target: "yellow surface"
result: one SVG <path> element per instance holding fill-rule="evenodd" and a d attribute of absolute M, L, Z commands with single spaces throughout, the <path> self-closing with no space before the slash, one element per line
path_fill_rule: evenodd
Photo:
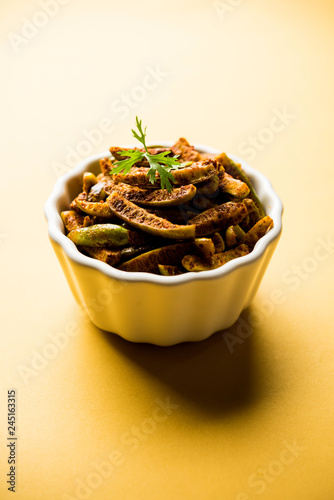
<path fill-rule="evenodd" d="M 25 42 L 18 38 L 27 19 L 45 23 L 39 3 L 31 0 L 2 1 L 0 21 L 2 74 L 1 83 L 1 198 L 2 216 L 0 224 L 1 284 L 0 498 L 12 498 L 4 479 L 8 471 L 6 441 L 6 390 L 17 389 L 17 500 L 109 499 L 195 499 L 252 500 L 257 499 L 330 500 L 334 499 L 334 442 L 333 231 L 332 223 L 334 82 L 333 55 L 333 2 L 296 0 L 208 1 L 66 1 L 46 24 L 31 33 Z M 95 135 L 96 146 L 85 145 L 89 154 L 129 140 L 136 113 L 149 125 L 149 139 L 173 140 L 184 134 L 188 139 L 241 155 L 270 178 L 285 204 L 284 233 L 253 304 L 225 337 L 219 332 L 203 343 L 165 348 L 131 344 L 95 328 L 82 314 L 73 299 L 47 237 L 42 207 L 60 171 L 72 167 L 65 159 L 70 147 L 84 151 L 84 131 L 114 125 L 114 130 Z M 123 93 L 135 96 L 130 109 L 119 104 Z M 164 75 L 157 81 L 146 75 L 158 66 Z M 285 109 L 288 116 L 283 123 L 274 118 Z M 60 333 L 63 346 L 56 349 L 54 335 Z M 249 145 L 250 137 L 258 138 L 257 149 Z M 167 412 L 160 406 L 168 401 L 173 405 Z"/>

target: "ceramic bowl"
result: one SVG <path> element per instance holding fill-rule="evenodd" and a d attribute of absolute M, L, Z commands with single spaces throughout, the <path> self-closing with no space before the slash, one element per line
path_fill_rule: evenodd
<path fill-rule="evenodd" d="M 231 261 L 218 269 L 196 273 L 192 272 L 177 276 L 163 276 L 140 272 L 127 272 L 116 269 L 107 264 L 82 254 L 65 235 L 64 227 L 59 213 L 67 209 L 72 199 L 82 190 L 82 176 L 85 171 L 99 172 L 99 159 L 110 155 L 109 151 L 86 158 L 76 167 L 58 180 L 45 206 L 45 213 L 48 223 L 49 237 L 75 299 L 84 308 L 92 322 L 99 328 L 116 334 L 132 342 L 143 342 L 166 346 L 188 341 L 201 341 L 216 332 L 230 327 L 235 323 L 243 309 L 249 306 L 257 291 L 265 271 L 276 247 L 282 230 L 282 204 L 268 179 L 241 159 L 233 155 L 229 155 L 235 162 L 240 164 L 250 178 L 266 212 L 274 220 L 274 227 L 263 237 L 259 240 L 250 254 Z M 218 154 L 220 152 L 204 145 L 194 145 L 202 153 Z M 162 142 L 163 146 L 171 147 L 172 143 Z"/>

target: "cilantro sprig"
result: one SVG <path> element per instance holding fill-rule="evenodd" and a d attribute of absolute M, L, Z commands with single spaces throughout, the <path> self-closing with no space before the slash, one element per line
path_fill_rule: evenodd
<path fill-rule="evenodd" d="M 147 175 L 153 185 L 156 181 L 156 171 L 160 175 L 161 189 L 167 189 L 168 192 L 171 192 L 173 188 L 171 182 L 175 181 L 174 177 L 170 171 L 171 170 L 185 166 L 177 160 L 179 155 L 175 155 L 172 157 L 168 156 L 172 151 L 166 151 L 153 155 L 149 153 L 146 144 L 146 127 L 143 131 L 142 124 L 142 120 L 139 120 L 136 116 L 136 124 L 139 134 L 133 128 L 132 131 L 133 136 L 143 145 L 145 152 L 130 149 L 120 151 L 119 155 L 128 157 L 126 159 L 117 161 L 114 163 L 115 167 L 111 170 L 111 174 L 117 174 L 121 173 L 124 175 L 129 172 L 132 166 L 143 159 L 147 160 L 150 167 Z"/>

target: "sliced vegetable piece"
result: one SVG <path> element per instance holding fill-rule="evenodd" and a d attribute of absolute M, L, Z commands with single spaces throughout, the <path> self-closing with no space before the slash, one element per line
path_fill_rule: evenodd
<path fill-rule="evenodd" d="M 235 235 L 236 235 L 238 241 L 239 241 L 245 236 L 245 232 L 238 224 L 233 226 Z"/>
<path fill-rule="evenodd" d="M 218 175 L 215 175 L 203 183 L 198 184 L 197 187 L 197 193 L 207 196 L 211 198 L 213 197 L 219 188 L 219 179 Z"/>
<path fill-rule="evenodd" d="M 112 266 L 116 266 L 120 262 L 121 258 L 121 250 L 115 250 L 104 248 L 93 247 L 87 246 L 79 246 L 79 249 L 90 256 L 96 259 L 106 263 Z"/>
<path fill-rule="evenodd" d="M 211 199 L 204 195 L 200 194 L 194 197 L 192 201 L 192 205 L 198 210 L 200 211 L 207 210 L 207 209 L 215 207 L 216 205 Z"/>
<path fill-rule="evenodd" d="M 229 226 L 226 231 L 225 234 L 225 238 L 226 246 L 229 248 L 235 247 L 237 244 L 237 237 L 234 230 L 234 226 Z"/>
<path fill-rule="evenodd" d="M 222 191 L 231 195 L 237 198 L 245 198 L 249 194 L 250 190 L 246 183 L 245 183 L 240 180 L 234 178 L 230 175 L 225 172 L 220 176 L 219 185 Z"/>
<path fill-rule="evenodd" d="M 79 214 L 83 214 L 83 212 L 78 206 L 76 202 L 78 201 L 76 200 L 82 200 L 87 201 L 87 193 L 83 192 L 81 192 L 77 197 L 72 200 L 69 207 L 71 211 L 72 210 L 78 212 Z"/>
<path fill-rule="evenodd" d="M 95 175 L 91 172 L 84 172 L 83 177 L 83 193 L 84 191 L 87 195 L 89 192 L 89 191 L 93 185 L 94 186 L 97 182 L 97 179 Z"/>
<path fill-rule="evenodd" d="M 123 183 L 119 183 L 115 185 L 114 190 L 118 192 L 127 199 L 139 205 L 153 207 L 165 207 L 176 206 L 189 201 L 196 195 L 196 187 L 192 184 L 173 189 L 170 193 L 164 189 L 149 190 L 140 188 Z"/>
<path fill-rule="evenodd" d="M 120 226 L 112 224 L 96 224 L 91 226 L 72 230 L 67 236 L 77 245 L 81 245 L 93 247 L 116 246 L 123 246 L 129 243 L 129 234 L 128 230 Z"/>
<path fill-rule="evenodd" d="M 131 226 L 124 228 L 127 229 L 128 231 L 129 245 L 137 246 L 150 245 L 151 249 L 153 247 L 161 246 L 166 243 L 164 242 L 167 241 L 162 238 L 158 238 L 149 234 L 135 229 Z M 160 243 L 162 239 L 163 243 Z M 121 225 L 124 227 L 123 224 Z M 128 228 L 130 227 L 131 229 Z"/>
<path fill-rule="evenodd" d="M 113 165 L 111 159 L 107 157 L 100 159 L 99 164 L 100 162 L 101 173 L 102 171 L 103 176 L 109 176 L 110 173 L 113 167 Z"/>
<path fill-rule="evenodd" d="M 218 173 L 218 166 L 217 162 L 208 160 L 196 162 L 190 166 L 182 168 L 177 169 L 172 171 L 175 180 L 175 184 L 178 185 L 196 184 L 200 182 L 204 182 L 214 176 Z"/>
<path fill-rule="evenodd" d="M 196 162 L 202 160 L 202 156 L 199 152 L 195 150 L 194 146 L 191 146 L 185 138 L 181 138 L 172 146 L 171 150 L 172 148 L 173 153 L 178 154 L 181 156 L 178 158 L 184 161 L 192 161 Z"/>
<path fill-rule="evenodd" d="M 248 198 L 246 198 L 241 201 L 245 204 L 248 212 L 248 216 L 242 221 L 241 225 L 243 230 L 247 231 L 257 222 L 261 219 L 260 211 L 259 210 L 253 199 Z"/>
<path fill-rule="evenodd" d="M 145 167 L 135 167 L 133 166 L 128 173 L 124 174 L 114 174 L 110 173 L 115 183 L 125 183 L 130 185 L 139 187 L 145 189 L 154 189 L 160 188 L 160 181 L 157 175 L 157 180 L 154 184 L 149 181 L 148 174 L 149 168 Z"/>
<path fill-rule="evenodd" d="M 119 153 L 126 150 L 126 148 L 116 147 L 117 146 L 113 146 L 109 148 L 109 150 L 111 154 L 116 161 L 121 161 L 127 158 Z M 137 149 L 136 147 L 135 149 Z"/>
<path fill-rule="evenodd" d="M 238 225 L 234 225 L 227 228 L 225 235 L 226 246 L 229 248 L 236 246 L 245 235 L 245 233 L 242 228 Z"/>
<path fill-rule="evenodd" d="M 197 249 L 193 241 L 183 242 L 170 245 L 155 249 L 140 255 L 120 265 L 119 269 L 126 271 L 137 272 L 159 272 L 158 267 L 159 264 L 170 265 L 175 265 L 180 263 L 182 259 L 187 253 L 197 251 Z"/>
<path fill-rule="evenodd" d="M 73 210 L 68 210 L 70 211 L 65 211 L 61 212 L 61 218 L 67 231 L 69 232 L 75 229 L 80 229 L 78 228 L 84 227 L 84 222 L 85 216 L 80 214 L 77 212 Z"/>
<path fill-rule="evenodd" d="M 76 204 L 81 210 L 90 215 L 101 217 L 109 219 L 113 217 L 113 212 L 111 211 L 109 206 L 107 202 L 89 202 L 80 197 L 76 198 Z"/>
<path fill-rule="evenodd" d="M 261 238 L 272 228 L 274 223 L 270 216 L 265 216 L 254 225 L 244 236 L 241 241 L 242 244 L 246 244 L 251 250 L 260 238 Z"/>
<path fill-rule="evenodd" d="M 228 250 L 222 253 L 214 254 L 210 262 L 207 260 L 196 255 L 186 255 L 182 260 L 182 264 L 186 270 L 195 272 L 204 271 L 208 270 L 215 269 L 234 259 L 249 254 L 249 249 L 247 245 L 240 245 L 233 249 Z"/>
<path fill-rule="evenodd" d="M 247 209 L 243 203 L 228 202 L 207 210 L 197 215 L 189 220 L 188 224 L 195 225 L 196 227 L 196 237 L 208 235 L 226 228 L 231 225 L 238 224 L 247 214 Z"/>
<path fill-rule="evenodd" d="M 262 204 L 258 197 L 252 184 L 249 178 L 242 169 L 240 164 L 235 163 L 224 153 L 223 153 L 215 157 L 215 158 L 225 169 L 227 173 L 233 177 L 242 181 L 247 184 L 250 190 L 248 197 L 252 199 L 255 203 L 259 210 L 261 218 L 265 215 L 265 212 Z"/>
<path fill-rule="evenodd" d="M 220 253 L 224 251 L 225 249 L 225 243 L 223 238 L 220 233 L 216 232 L 211 237 L 212 240 L 215 247 L 215 253 Z"/>
<path fill-rule="evenodd" d="M 137 246 L 132 246 L 134 245 L 130 246 L 127 246 L 121 249 L 121 259 L 123 262 L 132 259 L 138 255 L 147 252 L 151 250 L 151 246 L 147 245 Z"/>
<path fill-rule="evenodd" d="M 107 194 L 104 188 L 105 184 L 105 182 L 97 182 L 96 184 L 91 187 L 87 197 L 88 201 L 93 202 L 97 202 L 103 200 L 107 197 Z"/>
<path fill-rule="evenodd" d="M 215 252 L 215 247 L 213 242 L 212 239 L 208 238 L 195 238 L 194 242 L 200 253 L 206 259 L 211 259 Z"/>
<path fill-rule="evenodd" d="M 218 165 L 215 161 L 205 160 L 206 161 L 193 163 L 191 166 L 182 168 L 174 169 L 170 171 L 174 178 L 174 184 L 178 186 L 182 185 L 195 184 L 209 179 L 218 173 Z M 115 174 L 114 177 L 115 181 L 150 189 L 159 188 L 160 186 L 160 179 L 158 173 L 156 176 L 157 180 L 153 185 L 147 176 L 149 169 L 145 167 L 132 167 L 129 173 L 125 174 Z M 112 174 L 112 169 L 110 173 Z"/>
<path fill-rule="evenodd" d="M 159 217 L 166 219 L 173 223 L 180 225 L 187 224 L 190 218 L 194 217 L 199 211 L 195 210 L 187 204 L 183 204 L 176 207 L 154 208 L 146 207 L 146 210 L 150 213 L 154 214 Z"/>
<path fill-rule="evenodd" d="M 157 216 L 136 205 L 125 198 L 117 192 L 113 192 L 108 198 L 109 207 L 115 215 L 129 224 L 134 227 L 150 234 L 161 236 L 165 238 L 180 239 L 195 238 L 195 227 L 191 225 L 180 226 Z M 244 209 L 246 210 L 245 206 L 243 205 Z"/>
<path fill-rule="evenodd" d="M 166 276 L 173 276 L 183 274 L 183 273 L 180 267 L 179 266 L 175 266 L 169 265 L 158 264 L 158 268 L 161 275 Z"/>
<path fill-rule="evenodd" d="M 91 217 L 88 215 L 84 217 L 83 226 L 83 227 L 87 227 L 92 225 L 98 222 L 95 222 L 97 218 L 95 217 Z"/>

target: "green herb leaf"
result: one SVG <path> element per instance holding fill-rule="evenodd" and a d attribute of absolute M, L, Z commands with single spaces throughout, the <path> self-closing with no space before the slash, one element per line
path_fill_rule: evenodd
<path fill-rule="evenodd" d="M 180 163 L 177 159 L 179 155 L 175 155 L 172 157 L 168 156 L 172 151 L 167 151 L 153 155 L 148 152 L 146 144 L 146 126 L 143 131 L 142 125 L 142 121 L 136 117 L 136 124 L 139 134 L 134 130 L 132 129 L 133 136 L 144 146 L 145 152 L 143 152 L 136 150 L 124 150 L 118 153 L 129 158 L 114 162 L 115 167 L 111 170 L 110 174 L 128 173 L 133 165 L 145 158 L 146 158 L 150 166 L 150 168 L 147 174 L 151 183 L 153 184 L 157 181 L 156 172 L 159 174 L 161 183 L 161 189 L 167 189 L 168 192 L 171 192 L 173 188 L 171 182 L 176 182 L 173 176 L 170 172 L 172 169 L 185 167 L 185 165 Z"/>
<path fill-rule="evenodd" d="M 116 174 L 123 173 L 123 175 L 129 172 L 132 166 L 137 162 L 142 159 L 143 155 L 144 154 L 139 151 L 133 150 L 129 150 L 125 151 L 121 151 L 119 154 L 123 156 L 127 156 L 129 158 L 119 161 L 115 162 L 116 167 L 112 168 L 111 174 Z"/>
<path fill-rule="evenodd" d="M 159 174 L 161 183 L 161 189 L 166 189 L 169 193 L 173 189 L 172 185 L 170 181 L 175 181 L 174 177 L 169 171 L 171 167 L 165 167 L 156 161 L 156 155 L 145 154 L 145 155 L 149 162 L 150 168 L 148 174 L 149 178 L 152 183 L 156 182 L 156 171 Z"/>
<path fill-rule="evenodd" d="M 173 175 L 161 165 L 159 165 L 158 169 L 157 169 L 160 176 L 161 182 L 161 189 L 167 189 L 168 192 L 171 192 L 173 190 L 173 186 L 170 181 L 175 182 L 175 179 Z"/>
<path fill-rule="evenodd" d="M 162 163 L 171 168 L 178 168 L 182 167 L 182 164 L 177 159 L 179 155 L 175 155 L 171 157 L 166 156 L 172 152 L 170 151 L 164 151 L 166 152 L 159 153 L 153 156 L 157 162 Z"/>
<path fill-rule="evenodd" d="M 146 152 L 147 152 L 147 149 L 145 141 L 146 135 L 146 126 L 144 132 L 142 129 L 142 120 L 139 120 L 137 116 L 136 119 L 136 124 L 140 134 L 140 137 L 135 130 L 131 129 L 132 131 L 133 136 L 140 142 L 142 143 L 144 147 Z"/>

